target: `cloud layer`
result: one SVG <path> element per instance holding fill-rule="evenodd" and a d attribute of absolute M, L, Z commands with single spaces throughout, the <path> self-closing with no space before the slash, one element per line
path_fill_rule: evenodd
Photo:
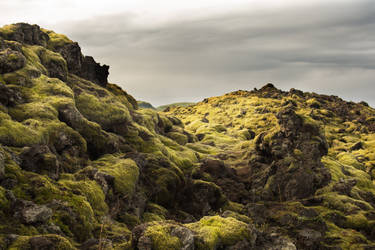
<path fill-rule="evenodd" d="M 183 17 L 166 22 L 143 25 L 136 22 L 138 16 L 130 12 L 94 17 L 82 21 L 62 22 L 57 25 L 57 31 L 66 34 L 81 44 L 85 54 L 93 55 L 98 61 L 110 65 L 110 80 L 119 84 L 138 99 L 145 100 L 157 105 L 179 101 L 198 101 L 206 97 L 218 95 L 239 89 L 252 89 L 268 82 L 274 83 L 277 87 L 287 90 L 292 87 L 308 91 L 338 95 L 348 100 L 358 101 L 365 100 L 375 107 L 375 6 L 372 1 L 335 2 L 265 10 L 253 10 L 249 7 L 241 10 L 192 18 Z"/>

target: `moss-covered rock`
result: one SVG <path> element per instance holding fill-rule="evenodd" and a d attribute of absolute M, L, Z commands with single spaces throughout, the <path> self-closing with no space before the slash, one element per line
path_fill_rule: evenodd
<path fill-rule="evenodd" d="M 254 229 L 246 223 L 239 221 L 231 217 L 224 218 L 219 216 L 208 216 L 203 218 L 198 222 L 185 225 L 196 234 L 196 241 L 195 245 L 197 249 L 219 249 L 225 247 L 233 246 L 242 241 L 246 241 L 249 249 L 255 245 L 256 235 Z"/>
<path fill-rule="evenodd" d="M 56 249 L 73 250 L 78 249 L 72 245 L 70 241 L 63 237 L 58 235 L 40 235 L 38 236 L 20 236 L 10 245 L 8 249 L 16 250 L 17 249 L 52 249 Z"/>

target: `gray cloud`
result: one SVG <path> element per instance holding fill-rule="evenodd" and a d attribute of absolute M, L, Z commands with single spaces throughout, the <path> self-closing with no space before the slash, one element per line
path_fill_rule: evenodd
<path fill-rule="evenodd" d="M 307 91 L 339 95 L 346 99 L 355 101 L 364 100 L 375 106 L 375 81 L 375 6 L 371 0 L 316 5 L 256 12 L 249 9 L 240 11 L 197 18 L 188 18 L 146 26 L 141 26 L 135 22 L 137 17 L 130 13 L 96 17 L 78 22 L 65 22 L 57 25 L 57 31 L 66 34 L 80 43 L 84 53 L 92 55 L 99 61 L 110 65 L 110 80 L 119 84 L 137 98 L 149 101 L 156 105 L 179 101 L 197 101 L 207 97 L 221 94 L 239 89 L 250 89 L 261 86 L 267 82 L 272 82 L 281 89 L 297 88 Z"/>

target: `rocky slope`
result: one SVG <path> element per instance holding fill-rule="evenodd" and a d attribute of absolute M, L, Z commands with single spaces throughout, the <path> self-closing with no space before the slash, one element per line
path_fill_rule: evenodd
<path fill-rule="evenodd" d="M 0 249 L 244 249 L 345 249 L 353 247 L 367 249 L 375 248 L 375 110 L 364 103 L 350 103 L 333 96 L 326 96 L 294 90 L 283 92 L 270 85 L 254 91 L 238 91 L 219 97 L 210 98 L 192 106 L 171 108 L 165 112 L 139 108 L 135 99 L 117 86 L 107 82 L 108 66 L 99 64 L 91 57 L 82 55 L 79 45 L 62 35 L 27 24 L 15 24 L 0 28 Z"/>

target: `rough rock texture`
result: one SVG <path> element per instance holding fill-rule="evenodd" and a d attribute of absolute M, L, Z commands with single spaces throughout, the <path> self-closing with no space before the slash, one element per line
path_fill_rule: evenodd
<path fill-rule="evenodd" d="M 22 68 L 25 64 L 26 60 L 25 58 L 20 52 L 12 50 L 10 48 L 0 51 L 0 74 L 2 74 L 12 72 Z"/>
<path fill-rule="evenodd" d="M 326 138 L 321 133 L 318 127 L 313 124 L 309 123 L 296 114 L 291 106 L 280 111 L 276 116 L 280 129 L 274 132 L 260 134 L 255 141 L 256 148 L 256 155 L 250 162 L 251 172 L 250 181 L 251 189 L 255 189 L 255 193 L 262 195 L 253 199 L 289 200 L 306 198 L 314 194 L 317 189 L 322 187 L 327 184 L 331 177 L 329 172 L 321 162 L 321 157 L 328 153 Z M 300 154 L 303 155 L 303 159 L 298 159 Z M 269 142 L 267 137 L 270 137 Z"/>
<path fill-rule="evenodd" d="M 17 90 L 9 88 L 4 84 L 0 83 L 0 103 L 4 105 L 5 106 L 13 106 L 16 104 L 22 103 L 23 101 L 23 99 L 21 95 Z"/>
<path fill-rule="evenodd" d="M 102 86 L 106 86 L 109 73 L 109 66 L 105 65 L 101 65 L 95 62 L 94 58 L 90 56 L 85 56 L 83 60 L 83 62 L 80 75 L 84 78 L 89 80 Z"/>
<path fill-rule="evenodd" d="M 38 25 L 32 25 L 25 23 L 18 23 L 6 28 L 11 28 L 12 32 L 8 32 L 5 30 L 1 32 L 1 36 L 2 35 L 4 39 L 14 41 L 31 45 L 37 45 L 46 46 L 49 39 L 49 37 L 46 33 L 42 31 Z"/>
<path fill-rule="evenodd" d="M 52 210 L 46 206 L 44 205 L 37 205 L 32 202 L 28 201 L 21 200 L 17 200 L 14 205 L 15 211 L 16 211 L 14 216 L 19 217 L 23 220 L 23 222 L 27 224 L 44 223 L 48 221 L 51 218 L 52 214 Z"/>

